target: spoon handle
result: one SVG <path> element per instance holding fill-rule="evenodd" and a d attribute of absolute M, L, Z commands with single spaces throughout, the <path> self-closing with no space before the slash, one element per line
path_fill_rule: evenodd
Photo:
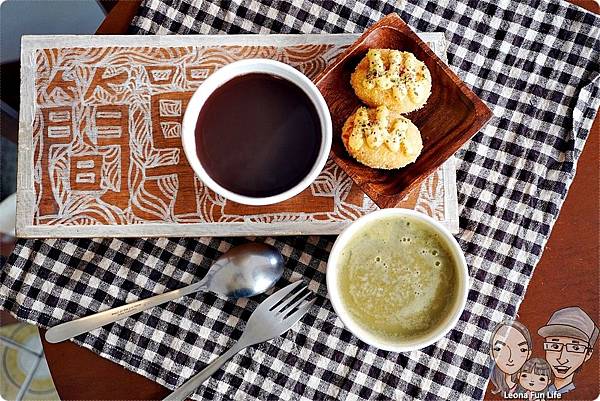
<path fill-rule="evenodd" d="M 181 297 L 201 290 L 206 290 L 205 279 L 198 282 L 182 288 L 131 303 L 125 305 L 100 312 L 68 322 L 63 323 L 53 327 L 48 330 L 45 335 L 46 340 L 51 343 L 57 343 L 87 332 L 146 310 L 150 308 Z"/>
<path fill-rule="evenodd" d="M 247 346 L 245 345 L 241 345 L 239 341 L 231 347 L 231 348 L 208 364 L 203 370 L 190 378 L 182 385 L 173 391 L 173 392 L 163 399 L 163 401 L 185 401 L 190 394 L 205 381 L 210 377 L 227 361 Z"/>

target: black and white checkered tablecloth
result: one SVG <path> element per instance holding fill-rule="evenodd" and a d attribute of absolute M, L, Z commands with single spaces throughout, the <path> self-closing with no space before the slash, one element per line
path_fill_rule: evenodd
<path fill-rule="evenodd" d="M 599 17 L 561 1 L 474 0 L 466 2 L 438 1 L 384 2 L 333 2 L 241 0 L 227 2 L 146 0 L 133 22 L 132 34 L 358 32 L 393 10 L 417 31 L 444 31 L 449 42 L 448 59 L 455 71 L 493 109 L 493 120 L 458 153 L 457 173 L 461 229 L 458 239 L 466 254 L 472 278 L 467 306 L 456 328 L 438 343 L 420 351 L 403 354 L 380 351 L 359 341 L 343 328 L 327 299 L 324 268 L 333 237 L 288 237 L 256 239 L 276 245 L 286 257 L 287 269 L 279 286 L 302 277 L 319 296 L 318 305 L 283 337 L 242 352 L 198 389 L 195 398 L 215 400 L 326 400 L 435 398 L 448 399 L 481 399 L 489 375 L 488 340 L 493 324 L 515 314 L 568 189 L 600 100 L 599 58 L 600 52 Z M 45 327 L 187 284 L 201 276 L 220 253 L 246 239 L 125 239 L 21 240 L 0 275 L 0 304 L 23 319 Z M 231 302 L 210 294 L 187 297 L 79 337 L 75 341 L 124 366 L 172 388 L 186 380 L 240 336 L 245 322 L 262 297 Z"/>

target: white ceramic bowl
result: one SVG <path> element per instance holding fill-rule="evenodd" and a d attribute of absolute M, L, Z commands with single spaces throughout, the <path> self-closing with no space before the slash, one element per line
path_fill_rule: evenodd
<path fill-rule="evenodd" d="M 396 208 L 394 209 L 383 209 L 364 216 L 355 221 L 340 234 L 333 245 L 328 261 L 326 279 L 329 296 L 334 309 L 348 330 L 364 342 L 381 349 L 397 352 L 407 352 L 423 348 L 436 342 L 455 326 L 465 306 L 468 292 L 469 275 L 465 257 L 459 245 L 450 232 L 438 222 L 426 215 L 413 210 Z M 374 335 L 363 328 L 357 323 L 346 309 L 341 300 L 339 292 L 338 274 L 340 253 L 352 237 L 367 224 L 377 220 L 390 217 L 409 217 L 417 219 L 427 224 L 445 240 L 457 264 L 457 285 L 455 302 L 448 314 L 440 323 L 437 328 L 423 337 L 407 342 L 396 342 L 386 341 Z"/>
<path fill-rule="evenodd" d="M 188 161 L 194 171 L 205 185 L 221 196 L 238 203 L 249 205 L 266 205 L 281 202 L 296 195 L 305 189 L 315 180 L 322 170 L 326 162 L 331 148 L 332 138 L 332 126 L 330 113 L 327 105 L 319 90 L 309 78 L 291 66 L 277 61 L 266 59 L 246 59 L 229 64 L 221 68 L 209 76 L 199 87 L 190 99 L 183 119 L 182 132 L 182 142 L 184 151 Z M 282 193 L 267 197 L 250 197 L 235 193 L 221 186 L 211 178 L 203 167 L 197 155 L 195 130 L 198 117 L 201 109 L 208 98 L 215 90 L 233 78 L 252 73 L 264 73 L 271 74 L 289 81 L 301 88 L 313 103 L 316 109 L 320 121 L 321 135 L 320 149 L 316 160 L 311 170 L 298 184 Z"/>

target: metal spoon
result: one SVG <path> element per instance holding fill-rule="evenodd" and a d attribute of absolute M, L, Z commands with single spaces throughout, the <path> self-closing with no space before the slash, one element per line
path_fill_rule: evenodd
<path fill-rule="evenodd" d="M 260 243 L 247 243 L 233 248 L 219 257 L 202 280 L 186 287 L 104 311 L 55 326 L 49 329 L 44 336 L 49 343 L 57 343 L 116 321 L 180 297 L 200 291 L 210 291 L 231 298 L 249 297 L 265 292 L 277 282 L 283 273 L 283 258 L 279 250 L 272 246 Z"/>

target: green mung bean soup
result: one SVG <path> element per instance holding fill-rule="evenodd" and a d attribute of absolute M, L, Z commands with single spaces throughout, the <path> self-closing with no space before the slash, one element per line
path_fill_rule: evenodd
<path fill-rule="evenodd" d="M 340 253 L 338 273 L 338 283 L 341 301 L 357 324 L 384 341 L 403 342 L 423 337 L 435 330 L 451 312 L 457 300 L 458 264 L 446 241 L 427 223 L 412 217 L 404 216 L 378 219 L 367 224 L 355 233 Z"/>

